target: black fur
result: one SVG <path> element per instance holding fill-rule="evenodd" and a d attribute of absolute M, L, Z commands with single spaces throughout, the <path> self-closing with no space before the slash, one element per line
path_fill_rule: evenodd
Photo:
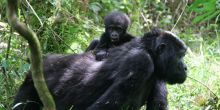
<path fill-rule="evenodd" d="M 85 52 L 92 50 L 94 50 L 99 43 L 99 40 L 96 39 L 92 41 L 86 49 Z"/>
<path fill-rule="evenodd" d="M 71 108 L 75 110 L 139 110 L 141 106 L 147 103 L 147 101 L 151 94 L 153 89 L 161 82 L 167 82 L 171 84 L 180 83 L 184 82 L 186 78 L 186 67 L 182 59 L 184 57 L 186 50 L 185 44 L 179 39 L 169 32 L 160 31 L 153 35 L 152 32 L 145 34 L 143 38 L 135 39 L 130 42 L 118 47 L 109 50 L 110 52 L 108 58 L 102 61 L 95 60 L 94 56 L 89 52 L 83 54 L 63 56 L 50 56 L 44 59 L 44 71 L 47 84 L 50 91 L 51 91 L 56 103 L 57 110 L 67 110 Z M 30 74 L 28 74 L 17 95 L 14 102 L 14 105 L 27 100 L 36 102 L 34 103 L 27 103 L 25 110 L 39 110 L 32 107 L 41 105 L 35 89 Z M 16 107 L 14 110 L 24 110 L 25 104 Z"/>
<path fill-rule="evenodd" d="M 168 110 L 168 106 L 167 95 L 168 94 L 166 85 L 164 81 L 160 80 L 156 80 L 154 84 L 153 82 L 153 87 L 147 100 L 147 110 Z M 148 33 L 144 36 L 150 36 L 148 37 L 155 36 L 159 36 L 160 30 L 157 28 L 153 28 L 150 33 Z M 154 53 L 150 53 L 154 56 L 157 56 L 152 54 Z M 152 45 L 150 42 L 149 45 Z"/>
<path fill-rule="evenodd" d="M 94 50 L 95 56 L 96 56 L 96 60 L 98 60 L 100 61 L 108 56 L 108 50 L 113 47 L 118 46 L 130 41 L 130 40 L 134 38 L 133 36 L 127 33 L 127 29 L 130 23 L 130 19 L 129 18 L 125 13 L 119 12 L 112 12 L 105 17 L 104 21 L 105 27 L 105 31 L 100 38 L 99 43 L 97 43 L 98 41 L 92 41 L 92 42 L 85 51 Z M 94 44 L 98 44 L 95 47 L 94 49 Z M 95 43 L 93 42 L 97 42 Z"/>
<path fill-rule="evenodd" d="M 154 84 L 152 85 L 153 87 L 147 100 L 147 110 L 168 110 L 168 106 L 167 95 L 168 94 L 165 82 L 161 80 L 156 80 Z"/>

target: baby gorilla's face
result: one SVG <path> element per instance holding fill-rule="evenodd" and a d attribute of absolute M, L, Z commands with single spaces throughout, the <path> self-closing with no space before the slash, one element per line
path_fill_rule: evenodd
<path fill-rule="evenodd" d="M 118 43 L 120 41 L 120 37 L 122 37 L 124 33 L 123 32 L 123 28 L 119 25 L 112 25 L 108 26 L 106 30 L 110 37 L 111 42 L 114 43 Z"/>
<path fill-rule="evenodd" d="M 128 27 L 130 23 L 130 19 L 129 18 L 125 13 L 119 12 L 113 12 L 109 14 L 105 17 L 104 23 L 105 25 L 105 32 L 107 33 L 110 40 L 113 45 L 117 45 L 117 43 L 119 43 L 126 32 L 127 28 Z"/>

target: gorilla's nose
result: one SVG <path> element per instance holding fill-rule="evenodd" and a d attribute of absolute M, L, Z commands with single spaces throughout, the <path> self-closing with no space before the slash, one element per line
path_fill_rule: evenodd
<path fill-rule="evenodd" d="M 187 71 L 187 67 L 185 65 L 184 70 Z"/>
<path fill-rule="evenodd" d="M 186 64 L 185 64 L 181 62 L 181 63 L 178 64 L 178 69 L 180 70 L 187 71 L 187 67 Z"/>

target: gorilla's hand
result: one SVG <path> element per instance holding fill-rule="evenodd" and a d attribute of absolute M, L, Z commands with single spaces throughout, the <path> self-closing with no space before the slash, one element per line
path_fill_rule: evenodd
<path fill-rule="evenodd" d="M 105 58 L 108 57 L 108 52 L 103 50 L 102 50 L 96 53 L 96 60 L 100 61 Z"/>

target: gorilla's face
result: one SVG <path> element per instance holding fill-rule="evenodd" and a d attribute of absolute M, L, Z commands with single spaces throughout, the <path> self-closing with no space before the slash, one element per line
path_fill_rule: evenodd
<path fill-rule="evenodd" d="M 155 51 L 156 55 L 157 55 L 155 59 L 155 65 L 157 69 L 155 70 L 157 74 L 158 74 L 160 78 L 166 80 L 168 83 L 173 84 L 178 83 L 182 83 L 186 80 L 187 74 L 187 67 L 184 62 L 183 59 L 184 55 L 185 56 L 187 48 L 186 46 L 177 36 L 170 32 L 164 32 L 159 35 L 160 36 L 162 37 L 157 38 L 156 42 Z"/>
<path fill-rule="evenodd" d="M 108 34 L 110 37 L 110 39 L 112 43 L 116 43 L 120 41 L 120 37 L 122 37 L 125 31 L 122 27 L 123 26 L 117 25 L 111 25 L 107 27 L 106 26 L 106 30 Z"/>

